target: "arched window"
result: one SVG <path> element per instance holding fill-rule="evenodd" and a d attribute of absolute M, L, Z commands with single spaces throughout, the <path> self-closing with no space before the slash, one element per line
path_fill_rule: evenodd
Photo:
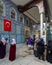
<path fill-rule="evenodd" d="M 29 18 L 26 18 L 26 25 L 29 26 Z"/>
<path fill-rule="evenodd" d="M 19 21 L 20 19 L 20 22 L 24 23 L 24 18 L 23 14 L 20 14 Z"/>
<path fill-rule="evenodd" d="M 0 16 L 4 16 L 5 14 L 5 6 L 2 0 L 0 0 Z"/>
<path fill-rule="evenodd" d="M 14 8 L 11 8 L 10 13 L 10 18 L 16 20 L 17 18 L 17 14 Z"/>

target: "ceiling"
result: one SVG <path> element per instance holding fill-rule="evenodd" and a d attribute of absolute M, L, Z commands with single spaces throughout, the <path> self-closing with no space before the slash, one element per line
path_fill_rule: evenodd
<path fill-rule="evenodd" d="M 25 14 L 34 20 L 34 21 L 39 22 L 40 18 L 39 13 L 39 11 L 37 7 L 34 7 L 30 9 L 23 13 Z"/>
<path fill-rule="evenodd" d="M 31 18 L 32 19 L 37 22 L 41 21 L 40 20 L 39 12 L 37 7 L 34 7 L 24 12 L 24 14 Z M 18 6 L 18 5 L 22 5 L 23 6 L 29 2 L 33 0 L 10 0 L 13 2 Z M 51 21 L 52 19 L 52 0 L 48 0 L 48 2 L 51 14 Z"/>
<path fill-rule="evenodd" d="M 31 1 L 32 0 L 11 0 L 17 5 L 24 5 Z"/>
<path fill-rule="evenodd" d="M 24 12 L 25 16 L 26 15 L 32 19 L 36 22 L 40 21 L 39 20 L 39 12 L 37 7 L 34 7 Z M 29 2 L 33 0 L 10 0 L 13 2 L 18 6 L 18 5 L 22 5 L 23 6 Z"/>

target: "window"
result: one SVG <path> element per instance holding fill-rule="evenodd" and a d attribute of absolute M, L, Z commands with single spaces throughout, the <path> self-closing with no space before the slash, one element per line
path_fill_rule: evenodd
<path fill-rule="evenodd" d="M 11 19 L 12 19 L 16 20 L 17 18 L 16 12 L 14 8 L 12 8 L 10 14 Z"/>
<path fill-rule="evenodd" d="M 6 15 L 5 14 L 5 6 L 3 2 L 1 1 L 3 0 L 0 0 L 0 16 Z"/>
<path fill-rule="evenodd" d="M 29 26 L 29 20 L 30 19 L 26 18 L 26 25 Z"/>
<path fill-rule="evenodd" d="M 24 24 L 24 19 L 23 14 L 20 14 L 20 18 L 19 16 L 20 20 L 20 22 L 23 22 Z"/>

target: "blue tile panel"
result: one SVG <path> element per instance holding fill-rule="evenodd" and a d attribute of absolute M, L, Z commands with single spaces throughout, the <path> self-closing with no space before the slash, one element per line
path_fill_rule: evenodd
<path fill-rule="evenodd" d="M 10 1 L 12 0 L 2 0 L 4 5 L 5 5 L 5 16 L 0 16 L 0 23 L 3 25 L 0 25 L 0 39 L 3 35 L 5 38 L 8 38 L 8 44 L 10 42 L 12 38 L 15 38 L 17 43 L 24 43 L 25 41 L 25 28 L 26 24 L 19 21 L 19 17 L 20 13 L 18 10 L 16 5 L 12 2 Z M 4 27 L 3 23 L 4 24 L 3 22 L 4 18 L 11 20 L 12 24 L 12 31 L 10 32 L 3 31 L 5 30 L 3 29 Z M 10 16 L 10 9 L 13 8 L 16 10 L 17 14 L 17 19 L 15 20 L 11 19 Z M 24 21 L 26 21 L 25 14 L 24 17 L 25 18 Z"/>

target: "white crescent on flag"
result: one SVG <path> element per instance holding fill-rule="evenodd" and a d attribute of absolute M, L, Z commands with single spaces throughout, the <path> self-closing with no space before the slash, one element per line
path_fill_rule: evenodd
<path fill-rule="evenodd" d="M 4 31 L 11 31 L 11 21 L 7 19 L 4 19 Z"/>
<path fill-rule="evenodd" d="M 6 25 L 8 28 L 10 26 L 10 22 L 6 22 L 5 26 Z"/>

